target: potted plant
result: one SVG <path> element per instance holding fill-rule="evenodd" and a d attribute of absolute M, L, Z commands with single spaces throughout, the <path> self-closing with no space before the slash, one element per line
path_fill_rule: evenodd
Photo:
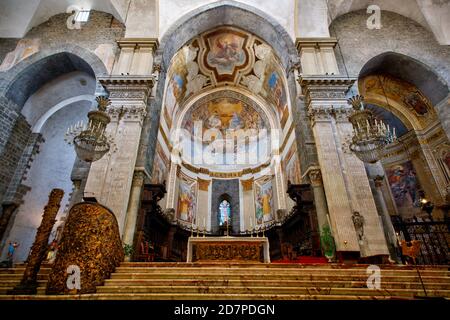
<path fill-rule="evenodd" d="M 132 245 L 128 244 L 124 244 L 124 245 L 123 249 L 124 247 L 125 262 L 129 262 L 131 261 L 131 257 L 133 253 L 134 249 L 133 249 Z"/>

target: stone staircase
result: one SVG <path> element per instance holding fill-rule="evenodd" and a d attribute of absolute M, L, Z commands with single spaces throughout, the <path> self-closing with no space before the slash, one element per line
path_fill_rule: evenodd
<path fill-rule="evenodd" d="M 25 271 L 26 264 L 22 263 L 14 264 L 14 268 L 0 268 L 0 295 L 6 295 L 7 291 L 12 289 L 19 284 Z M 48 280 L 48 276 L 51 270 L 51 265 L 45 263 L 42 265 L 38 274 L 38 285 L 37 292 L 41 295 L 45 294 L 46 285 Z"/>
<path fill-rule="evenodd" d="M 41 270 L 38 296 L 0 296 L 0 299 L 116 299 L 139 300 L 143 299 L 166 300 L 254 300 L 274 299 L 287 300 L 316 299 L 412 299 L 425 296 L 417 271 L 414 266 L 381 266 L 381 289 L 373 290 L 367 288 L 367 265 L 340 265 L 336 264 L 314 265 L 282 264 L 235 264 L 231 263 L 209 264 L 166 263 L 143 263 L 123 262 L 103 285 L 97 288 L 97 293 L 93 294 L 62 296 L 44 296 L 44 287 L 48 267 Z M 429 297 L 439 297 L 450 298 L 450 272 L 448 266 L 420 267 L 420 273 Z M 5 273 L 0 269 L 0 282 L 9 279 L 7 275 L 20 275 L 20 268 L 16 268 L 10 273 Z M 2 289 L 7 286 L 0 283 Z"/>

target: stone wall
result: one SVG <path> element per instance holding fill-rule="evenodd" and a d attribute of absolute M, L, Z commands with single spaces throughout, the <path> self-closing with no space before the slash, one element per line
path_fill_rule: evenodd
<path fill-rule="evenodd" d="M 18 119 L 16 120 L 11 132 L 11 137 L 4 147 L 3 151 L 0 155 L 0 203 L 3 202 L 6 192 L 18 164 L 27 145 L 31 134 L 31 128 L 23 116 L 19 115 Z M 7 112 L 8 109 L 2 110 L 2 115 L 0 117 L 6 116 L 3 111 Z"/>
<path fill-rule="evenodd" d="M 431 68 L 442 78 L 450 85 L 450 47 L 439 45 L 432 33 L 427 30 L 417 23 L 403 16 L 387 11 L 383 11 L 381 16 L 382 28 L 379 30 L 369 30 L 366 25 L 369 15 L 364 11 L 357 11 L 342 16 L 335 20 L 330 26 L 331 32 L 331 36 L 338 38 L 339 44 L 335 51 L 339 66 L 340 72 L 345 75 L 344 59 L 346 67 L 350 76 L 358 76 L 361 70 L 368 61 L 374 57 L 386 52 L 395 52 L 408 56 L 425 64 Z"/>
<path fill-rule="evenodd" d="M 38 50 L 43 50 L 50 47 L 57 47 L 72 43 L 96 53 L 103 61 L 107 68 L 112 67 L 118 48 L 116 41 L 124 35 L 124 26 L 109 14 L 102 12 L 92 11 L 88 22 L 79 29 L 69 29 L 67 26 L 67 20 L 70 15 L 65 13 L 59 14 L 52 17 L 47 21 L 38 26 L 31 29 L 21 41 L 37 39 L 37 43 L 32 43 L 30 48 L 22 52 L 16 52 L 16 54 L 21 55 Z M 6 57 L 6 50 L 12 51 L 15 49 L 14 40 L 6 39 L 0 39 L 0 47 L 5 47 L 0 52 L 0 62 Z M 20 55 L 16 60 L 20 60 Z"/>

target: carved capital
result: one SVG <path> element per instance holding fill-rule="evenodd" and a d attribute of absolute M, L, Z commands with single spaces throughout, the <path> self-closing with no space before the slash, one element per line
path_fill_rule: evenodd
<path fill-rule="evenodd" d="M 197 180 L 199 188 L 199 190 L 204 191 L 208 191 L 211 181 L 212 180 L 205 180 L 198 178 Z"/>
<path fill-rule="evenodd" d="M 377 188 L 381 188 L 383 185 L 384 180 L 384 176 L 379 176 L 379 175 L 374 178 L 375 187 Z"/>
<path fill-rule="evenodd" d="M 107 109 L 108 113 L 113 121 L 118 121 L 122 120 L 129 121 L 135 121 L 142 122 L 147 114 L 147 111 L 145 105 L 140 105 L 114 106 L 114 105 Z"/>
<path fill-rule="evenodd" d="M 133 175 L 133 180 L 132 182 L 133 186 L 140 187 L 142 187 L 144 183 L 146 175 L 144 171 L 135 171 Z"/>
<path fill-rule="evenodd" d="M 311 182 L 311 185 L 314 187 L 319 187 L 323 185 L 322 177 L 320 169 L 313 169 L 309 171 L 308 175 Z"/>
<path fill-rule="evenodd" d="M 252 178 L 253 179 L 245 180 L 241 180 L 241 182 L 243 189 L 244 193 L 245 191 L 249 191 L 253 190 L 253 187 L 254 179 Z"/>
<path fill-rule="evenodd" d="M 122 76 L 116 75 L 111 77 L 99 78 L 100 83 L 104 86 L 109 93 L 109 98 L 113 104 L 127 103 L 134 102 L 134 103 L 141 102 L 147 105 L 147 100 L 150 94 L 155 82 L 154 76 Z"/>

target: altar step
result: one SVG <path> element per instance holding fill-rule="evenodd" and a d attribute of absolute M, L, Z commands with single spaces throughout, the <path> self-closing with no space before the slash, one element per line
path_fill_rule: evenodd
<path fill-rule="evenodd" d="M 26 264 L 22 263 L 18 263 L 20 264 L 15 264 L 13 268 L 0 268 L 0 295 L 6 295 L 9 290 L 11 290 L 20 283 L 26 268 Z M 37 277 L 38 283 L 37 294 L 45 294 L 46 285 L 47 283 L 49 274 L 51 270 L 51 265 L 46 263 L 41 266 L 41 267 Z"/>
<path fill-rule="evenodd" d="M 367 288 L 367 265 L 350 265 L 330 264 L 326 265 L 270 264 L 248 264 L 218 263 L 200 264 L 178 263 L 147 263 L 123 262 L 103 285 L 97 288 L 97 293 L 93 294 L 54 296 L 45 295 L 45 287 L 50 268 L 47 264 L 42 267 L 38 277 L 39 283 L 38 294 L 34 296 L 6 296 L 6 291 L 19 283 L 25 266 L 21 265 L 12 269 L 0 269 L 0 299 L 35 299 L 58 300 L 74 299 L 91 300 L 264 300 L 270 299 L 283 300 L 324 299 L 330 300 L 381 299 L 411 299 L 425 296 L 420 279 L 414 266 L 381 266 L 381 290 L 371 290 Z M 428 296 L 450 298 L 450 272 L 448 266 L 427 266 L 419 268 Z"/>
<path fill-rule="evenodd" d="M 218 263 L 200 264 L 176 263 L 122 263 L 103 286 L 97 287 L 97 294 L 103 297 L 130 299 L 154 299 L 158 294 L 170 299 L 205 296 L 211 299 L 223 299 L 240 296 L 244 299 L 304 299 L 308 297 L 312 299 L 376 299 L 399 298 L 406 299 L 425 295 L 417 270 L 412 266 L 381 266 L 381 290 L 371 290 L 367 288 L 367 265 L 352 265 L 324 264 L 310 265 L 286 264 L 242 264 Z M 419 267 L 420 274 L 424 283 L 428 296 L 443 297 L 450 298 L 450 270 L 445 267 Z"/>

